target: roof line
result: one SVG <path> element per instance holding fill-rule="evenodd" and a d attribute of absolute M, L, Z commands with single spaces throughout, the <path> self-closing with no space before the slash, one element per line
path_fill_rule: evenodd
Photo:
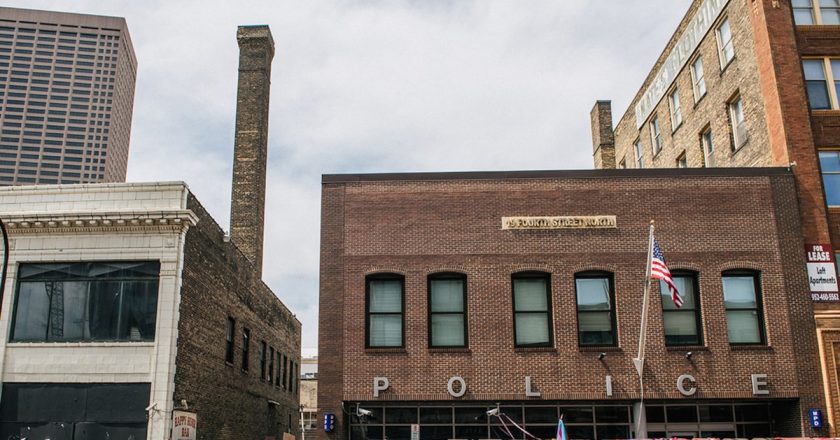
<path fill-rule="evenodd" d="M 535 179 L 552 178 L 661 178 L 717 176 L 740 177 L 782 175 L 792 175 L 791 169 L 786 167 L 746 167 L 742 168 L 681 168 L 659 169 L 615 169 L 561 170 L 505 171 L 477 171 L 431 172 L 383 173 L 357 174 L 322 174 L 322 184 L 339 183 L 385 181 L 461 180 Z"/>

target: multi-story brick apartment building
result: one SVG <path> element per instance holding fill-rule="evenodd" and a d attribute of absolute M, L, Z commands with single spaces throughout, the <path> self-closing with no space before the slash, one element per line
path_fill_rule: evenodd
<path fill-rule="evenodd" d="M 0 216 L 8 226 L 10 242 L 9 274 L 0 309 L 0 383 L 0 438 L 91 440 L 162 440 L 174 438 L 225 439 L 283 438 L 284 433 L 299 434 L 299 383 L 301 324 L 262 280 L 262 226 L 232 214 L 231 233 L 228 237 L 182 182 L 139 184 L 36 185 L 0 188 Z M 255 213 L 262 222 L 265 162 L 270 66 L 275 48 L 267 27 L 240 27 L 237 36 L 241 51 L 232 209 Z"/>
<path fill-rule="evenodd" d="M 413 427 L 422 439 L 526 438 L 510 422 L 515 422 L 539 438 L 553 438 L 559 416 L 564 418 L 571 438 L 592 439 L 631 438 L 641 389 L 632 359 L 637 355 L 650 219 L 656 219 L 656 236 L 688 302 L 678 312 L 657 285 L 653 288 L 643 383 L 649 437 L 756 437 L 816 435 L 802 409 L 823 405 L 813 315 L 807 280 L 800 274 L 805 263 L 795 181 L 788 168 L 717 169 L 689 170 L 623 170 L 324 175 L 322 181 L 319 365 L 318 405 L 324 419 L 336 416 L 335 429 L 318 433 L 322 439 L 410 439 Z M 495 410 L 509 417 L 503 425 Z"/>
<path fill-rule="evenodd" d="M 834 258 L 833 249 L 840 249 L 840 108 L 837 86 L 840 76 L 840 3 L 833 0 L 694 0 L 625 113 L 617 121 L 614 131 L 609 101 L 598 101 L 591 112 L 595 168 L 751 167 L 756 166 L 791 166 L 796 177 L 803 239 L 809 250 Z M 835 267 L 814 263 L 807 273 L 804 265 L 799 276 L 812 279 L 810 295 L 814 303 L 820 354 L 818 368 L 823 377 L 827 419 L 836 435 L 840 421 L 840 386 L 837 373 L 840 366 L 840 306 Z"/>
<path fill-rule="evenodd" d="M 0 7 L 0 185 L 115 182 L 124 182 L 126 178 L 137 63 L 125 18 Z"/>

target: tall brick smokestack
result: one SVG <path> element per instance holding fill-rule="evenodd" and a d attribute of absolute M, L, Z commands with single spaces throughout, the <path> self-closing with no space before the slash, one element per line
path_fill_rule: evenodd
<path fill-rule="evenodd" d="M 274 55 L 274 42 L 268 26 L 240 26 L 237 31 L 237 39 L 240 50 L 233 174 L 230 226 L 231 239 L 253 264 L 261 278 L 263 257 L 264 224 L 268 122 L 271 63 Z"/>

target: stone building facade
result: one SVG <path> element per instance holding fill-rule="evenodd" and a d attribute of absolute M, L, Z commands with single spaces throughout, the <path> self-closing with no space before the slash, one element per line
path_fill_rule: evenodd
<path fill-rule="evenodd" d="M 608 101 L 597 101 L 592 113 L 594 163 L 597 168 L 642 168 L 791 166 L 797 183 L 803 241 L 811 249 L 819 249 L 833 256 L 840 243 L 840 182 L 835 175 L 840 169 L 840 107 L 833 78 L 840 78 L 840 11 L 829 2 L 810 0 L 694 0 L 624 115 L 617 120 L 614 131 Z M 840 364 L 840 321 L 837 317 L 840 306 L 835 269 L 831 267 L 828 286 L 811 288 L 820 350 L 820 366 L 827 406 L 822 408 L 834 434 L 840 415 L 840 387 L 836 373 Z M 803 266 L 801 277 L 810 277 Z"/>
<path fill-rule="evenodd" d="M 322 182 L 321 266 L 318 406 L 324 417 L 335 415 L 335 430 L 317 433 L 323 439 L 410 438 L 412 425 L 419 425 L 420 439 L 508 438 L 497 410 L 540 438 L 553 438 L 558 417 L 564 416 L 572 438 L 629 438 L 640 398 L 639 380 L 631 358 L 637 356 L 649 223 L 656 219 L 656 236 L 673 271 L 694 287 L 694 338 L 684 339 L 671 333 L 672 315 L 658 286 L 653 286 L 649 320 L 644 392 L 650 437 L 729 437 L 814 436 L 822 433 L 811 430 L 801 409 L 822 405 L 820 371 L 814 368 L 818 350 L 807 281 L 800 275 L 804 260 L 794 176 L 784 168 L 722 169 L 700 170 L 633 170 L 325 175 Z M 746 341 L 731 294 L 732 276 L 748 278 L 760 297 L 747 314 L 755 325 L 755 340 Z M 543 216 L 571 216 L 590 227 L 553 229 L 533 218 Z M 587 216 L 616 216 L 599 222 L 588 223 Z M 584 298 L 597 290 L 598 307 Z"/>

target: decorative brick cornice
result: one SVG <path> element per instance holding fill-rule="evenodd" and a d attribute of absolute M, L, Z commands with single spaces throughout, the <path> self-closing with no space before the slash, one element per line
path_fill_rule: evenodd
<path fill-rule="evenodd" d="M 190 210 L 169 210 L 165 211 L 118 211 L 81 213 L 77 212 L 35 213 L 16 213 L 2 216 L 11 234 L 56 233 L 105 232 L 171 231 L 177 232 L 194 225 L 198 222 L 197 216 Z"/>

